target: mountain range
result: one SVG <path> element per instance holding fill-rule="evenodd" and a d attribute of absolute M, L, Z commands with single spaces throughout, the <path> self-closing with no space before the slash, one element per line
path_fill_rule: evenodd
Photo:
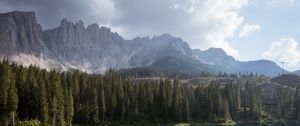
<path fill-rule="evenodd" d="M 74 22 L 63 19 L 58 27 L 51 29 L 43 30 L 41 25 L 37 21 L 34 12 L 30 12 L 14 11 L 0 14 L 0 57 L 3 58 L 5 57 L 12 61 L 25 66 L 34 65 L 50 70 L 51 69 L 64 70 L 77 69 L 91 73 L 102 73 L 110 68 L 119 69 L 141 67 L 150 67 L 157 68 L 162 70 L 186 73 L 199 73 L 203 71 L 217 73 L 217 72 L 240 73 L 252 72 L 269 76 L 275 76 L 282 72 L 281 68 L 273 62 L 268 60 L 260 60 L 244 62 L 239 61 L 228 55 L 221 48 L 211 48 L 207 50 L 191 49 L 188 43 L 180 38 L 167 34 L 151 37 L 137 37 L 131 40 L 126 40 L 117 33 L 113 32 L 108 27 L 101 27 L 97 24 L 93 24 L 86 26 L 82 21 Z"/>

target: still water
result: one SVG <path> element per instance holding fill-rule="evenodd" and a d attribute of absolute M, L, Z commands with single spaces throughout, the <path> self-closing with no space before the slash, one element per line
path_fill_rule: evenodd
<path fill-rule="evenodd" d="M 184 125 L 175 125 L 165 124 L 167 125 L 161 124 L 147 124 L 131 125 L 111 125 L 112 126 L 300 126 L 300 124 L 295 122 L 274 122 L 272 123 L 239 123 L 235 125 L 213 124 L 200 124 Z M 97 125 L 74 125 L 77 126 L 99 126 Z M 109 125 L 107 125 L 107 126 L 111 126 Z"/>
<path fill-rule="evenodd" d="M 286 123 L 280 122 L 276 122 L 274 123 L 261 123 L 263 124 L 257 123 L 239 123 L 233 126 L 300 126 L 300 124 L 295 122 L 284 122 Z M 229 125 L 223 125 L 214 124 L 210 125 L 207 126 L 231 126 Z"/>

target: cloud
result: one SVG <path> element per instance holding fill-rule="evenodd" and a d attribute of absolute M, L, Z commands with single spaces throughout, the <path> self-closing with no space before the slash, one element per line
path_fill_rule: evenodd
<path fill-rule="evenodd" d="M 256 24 L 250 24 L 252 25 L 246 24 L 241 28 L 240 34 L 239 32 L 239 37 L 243 37 L 247 36 L 251 33 L 257 31 L 259 31 L 261 29 L 260 25 Z"/>
<path fill-rule="evenodd" d="M 266 1 L 267 5 L 271 5 L 284 4 L 293 5 L 295 1 L 296 0 L 268 0 Z"/>
<path fill-rule="evenodd" d="M 188 42 L 194 48 L 206 49 L 212 46 L 222 48 L 230 55 L 238 58 L 239 52 L 231 46 L 228 40 L 242 23 L 244 22 L 244 17 L 239 13 L 242 8 L 248 5 L 248 0 L 1 0 L 0 3 L 2 9 L 6 11 L 18 10 L 29 11 L 35 11 L 37 15 L 38 21 L 42 24 L 44 28 L 51 28 L 57 26 L 62 18 L 66 18 L 75 21 L 81 19 L 87 24 L 94 23 L 100 23 L 100 25 L 107 25 L 126 38 L 132 38 L 137 36 L 158 35 L 164 33 L 169 33 L 182 38 Z"/>
<path fill-rule="evenodd" d="M 230 46 L 230 42 L 226 40 L 234 35 L 233 34 L 239 26 L 244 20 L 243 16 L 239 15 L 240 9 L 248 5 L 248 0 L 226 0 L 228 1 L 220 0 L 188 0 L 184 1 L 180 0 L 174 0 L 170 1 L 164 0 L 131 0 L 131 2 L 124 0 L 114 0 L 116 10 L 120 16 L 113 24 L 125 27 L 128 31 L 125 36 L 129 38 L 139 35 L 139 36 L 160 34 L 165 33 L 169 33 L 181 37 L 185 40 L 188 41 L 192 48 L 206 49 L 213 46 L 223 48 L 228 53 L 236 57 L 239 55 L 237 50 Z"/>
<path fill-rule="evenodd" d="M 272 60 L 276 62 L 277 63 L 279 63 L 283 61 L 285 62 L 286 69 L 291 70 L 299 69 L 300 63 L 300 52 L 298 46 L 298 42 L 296 41 L 292 38 L 285 38 L 283 39 L 282 39 L 273 43 L 272 44 L 269 50 L 265 51 L 262 55 L 264 58 Z"/>
<path fill-rule="evenodd" d="M 34 11 L 37 16 L 38 22 L 40 22 L 44 28 L 51 28 L 56 27 L 63 18 L 66 18 L 73 21 L 83 20 L 86 24 L 97 23 L 103 24 L 107 24 L 113 20 L 114 16 L 114 6 L 111 0 L 107 0 L 0 0 L 0 11 L 3 12 L 18 10 L 21 11 Z"/>

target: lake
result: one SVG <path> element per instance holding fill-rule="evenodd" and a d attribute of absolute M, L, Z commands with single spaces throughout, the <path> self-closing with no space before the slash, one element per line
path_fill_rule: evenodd
<path fill-rule="evenodd" d="M 262 124 L 258 123 L 239 123 L 233 126 L 299 126 L 299 122 L 297 125 L 297 123 L 293 121 L 294 122 L 290 121 L 292 122 L 283 122 L 285 123 L 281 122 L 275 122 L 271 123 L 273 122 L 267 123 L 260 123 Z M 207 126 L 226 126 L 226 125 L 218 124 L 210 124 Z M 196 125 L 191 125 L 194 126 L 198 126 Z M 231 126 L 229 125 L 227 125 L 227 126 Z"/>

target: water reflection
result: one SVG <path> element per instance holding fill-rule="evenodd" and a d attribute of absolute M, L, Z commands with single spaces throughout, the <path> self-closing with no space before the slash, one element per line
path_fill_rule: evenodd
<path fill-rule="evenodd" d="M 274 122 L 272 123 L 240 123 L 233 126 L 299 126 L 300 124 L 295 122 Z M 223 125 L 217 124 L 213 124 L 211 125 L 207 125 L 210 126 L 232 126 L 230 125 Z"/>

